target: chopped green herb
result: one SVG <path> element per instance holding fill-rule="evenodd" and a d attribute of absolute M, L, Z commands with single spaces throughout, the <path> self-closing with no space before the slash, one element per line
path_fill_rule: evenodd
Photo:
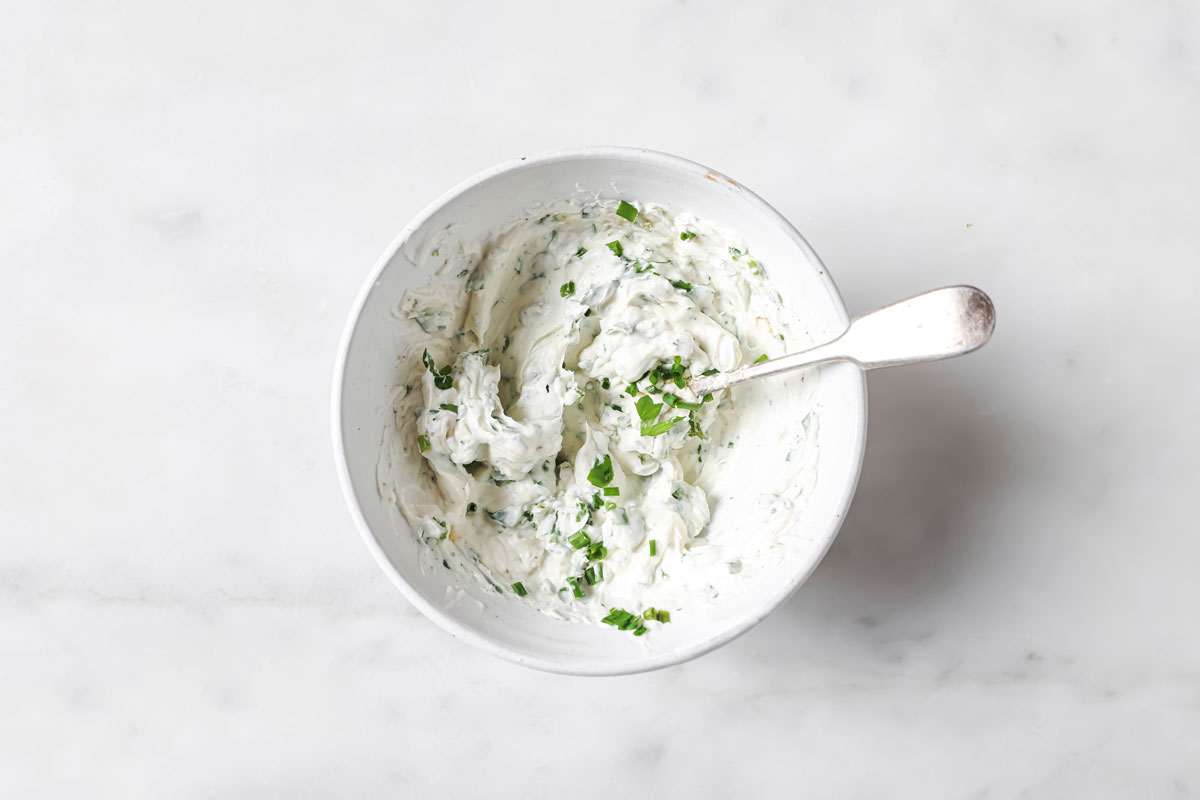
<path fill-rule="evenodd" d="M 663 403 L 655 403 L 653 399 L 646 395 L 644 395 L 637 400 L 636 407 L 639 416 L 643 423 L 652 421 L 658 417 L 662 407 Z"/>
<path fill-rule="evenodd" d="M 452 365 L 447 365 L 440 370 L 438 370 L 435 363 L 429 354 L 427 349 L 425 349 L 421 360 L 428 370 L 434 377 L 434 381 L 435 387 L 441 390 L 447 390 L 451 388 L 453 384 L 453 380 L 451 375 Z"/>
<path fill-rule="evenodd" d="M 551 221 L 560 222 L 565 221 L 565 215 L 561 214 L 554 214 Z"/>
<path fill-rule="evenodd" d="M 623 248 L 619 240 L 615 240 L 605 244 L 617 257 L 623 256 Z"/>
<path fill-rule="evenodd" d="M 656 615 L 657 621 L 661 623 L 670 623 L 670 612 L 662 610 L 657 610 Z"/>
<path fill-rule="evenodd" d="M 578 550 L 588 546 L 591 542 L 590 538 L 585 531 L 581 530 L 567 539 L 574 549 Z"/>
<path fill-rule="evenodd" d="M 730 255 L 736 260 L 741 254 L 742 256 L 742 251 L 734 247 L 730 246 L 729 251 Z"/>
<path fill-rule="evenodd" d="M 458 410 L 458 406 L 454 404 L 446 403 L 442 403 L 439 408 L 442 410 L 449 411 L 457 414 Z"/>
<path fill-rule="evenodd" d="M 638 389 L 636 381 L 628 385 L 624 391 L 627 394 L 631 397 L 635 397 L 637 395 Z"/>
<path fill-rule="evenodd" d="M 702 404 L 684 401 L 674 394 L 668 393 L 664 393 L 663 397 L 665 404 L 671 407 L 679 408 L 692 411 L 699 410 Z"/>
<path fill-rule="evenodd" d="M 606 511 L 612 511 L 617 509 L 616 503 L 612 502 L 607 502 L 603 505 Z"/>
<path fill-rule="evenodd" d="M 597 581 L 594 567 L 588 566 L 584 572 L 584 576 L 586 581 L 588 585 L 594 585 Z"/>
<path fill-rule="evenodd" d="M 638 211 L 636 207 L 623 200 L 621 200 L 616 211 L 617 215 L 631 222 L 635 220 L 638 215 Z"/>
<path fill-rule="evenodd" d="M 581 257 L 588 252 L 586 248 L 580 247 L 575 254 L 576 257 Z"/>
<path fill-rule="evenodd" d="M 680 238 L 682 241 L 686 241 L 697 238 L 697 234 L 694 232 L 688 231 L 684 231 L 680 233 Z"/>
<path fill-rule="evenodd" d="M 577 578 L 568 578 L 567 581 L 571 588 L 574 597 L 581 598 L 584 596 L 582 591 L 579 586 Z"/>
<path fill-rule="evenodd" d="M 752 259 L 749 259 L 748 263 L 751 273 L 756 276 L 761 274 L 760 266 L 758 262 Z"/>
<path fill-rule="evenodd" d="M 683 416 L 682 415 L 650 425 L 643 423 L 641 427 L 641 434 L 645 436 L 657 436 L 665 433 L 671 429 L 676 423 L 683 420 Z"/>
<path fill-rule="evenodd" d="M 719 373 L 719 370 L 715 368 L 710 368 L 702 372 L 702 376 L 709 376 L 714 375 Z"/>
<path fill-rule="evenodd" d="M 569 281 L 560 287 L 560 295 L 565 298 L 574 294 L 576 289 L 574 281 Z"/>
<path fill-rule="evenodd" d="M 612 486 L 603 488 L 603 496 L 619 496 L 620 492 L 619 488 L 614 486 Z"/>
<path fill-rule="evenodd" d="M 683 487 L 677 487 L 672 493 L 672 497 L 678 500 L 682 500 L 684 498 L 685 494 Z"/>
<path fill-rule="evenodd" d="M 420 434 L 417 438 L 418 447 L 420 452 L 425 452 L 429 450 L 431 445 L 429 437 L 424 434 Z"/>
<path fill-rule="evenodd" d="M 607 547 L 601 542 L 593 542 L 587 546 L 587 558 L 592 561 L 597 561 L 601 560 L 607 556 Z"/>
<path fill-rule="evenodd" d="M 670 280 L 671 284 L 676 288 L 685 291 L 690 291 L 692 288 L 692 284 L 682 280 Z"/>
<path fill-rule="evenodd" d="M 712 393 L 708 393 L 703 396 L 701 403 L 714 402 L 714 397 Z"/>
<path fill-rule="evenodd" d="M 656 540 L 652 539 L 649 542 L 649 549 L 651 557 L 656 556 L 657 552 L 657 544 Z"/>
<path fill-rule="evenodd" d="M 468 515 L 476 513 L 478 509 L 478 507 L 476 503 L 473 502 L 468 504 L 466 508 L 466 512 Z"/>
<path fill-rule="evenodd" d="M 649 607 L 642 612 L 643 619 L 648 620 L 652 620 L 656 619 L 656 611 L 653 607 Z"/>
<path fill-rule="evenodd" d="M 609 390 L 611 385 L 610 380 L 608 377 L 602 379 L 601 383 L 602 389 Z"/>
<path fill-rule="evenodd" d="M 603 504 L 603 500 L 598 492 L 593 494 L 593 505 L 594 509 L 600 509 Z"/>
<path fill-rule="evenodd" d="M 519 581 L 512 584 L 512 588 L 515 594 L 520 597 L 525 597 L 528 593 L 524 586 L 523 586 L 522 582 Z"/>
<path fill-rule="evenodd" d="M 647 629 L 643 625 L 639 625 L 633 632 L 634 636 L 641 636 L 645 634 Z"/>
<path fill-rule="evenodd" d="M 641 629 L 644 633 L 644 628 L 640 617 L 625 610 L 618 608 L 611 608 L 609 614 L 601 620 L 601 622 L 614 626 L 623 631 L 635 631 L 636 636 L 636 630 Z"/>
<path fill-rule="evenodd" d="M 614 473 L 610 455 L 606 454 L 602 460 L 598 459 L 593 467 L 589 472 L 588 477 L 589 482 L 598 487 L 603 487 L 608 485 L 613 481 Z"/>
<path fill-rule="evenodd" d="M 768 356 L 764 353 L 757 358 L 753 363 L 755 364 L 762 363 L 768 360 Z"/>

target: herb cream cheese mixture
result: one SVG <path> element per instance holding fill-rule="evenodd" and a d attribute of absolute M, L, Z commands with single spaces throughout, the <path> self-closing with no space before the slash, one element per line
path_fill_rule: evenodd
<path fill-rule="evenodd" d="M 685 385 L 690 376 L 734 369 L 803 344 L 804 330 L 784 312 L 778 295 L 744 242 L 711 224 L 652 205 L 596 201 L 559 203 L 540 209 L 479 243 L 454 242 L 451 229 L 430 254 L 445 261 L 440 281 L 403 295 L 394 315 L 410 334 L 400 357 L 404 378 L 394 393 L 395 424 L 386 437 L 379 482 L 384 502 L 395 506 L 434 556 L 427 563 L 472 574 L 492 587 L 562 618 L 605 622 L 638 635 L 676 618 L 754 571 L 776 564 L 797 500 L 815 458 L 809 414 L 802 425 L 777 425 L 775 436 L 793 436 L 787 458 L 793 468 L 757 504 L 710 536 L 709 524 L 721 490 L 723 469 L 735 453 L 748 405 L 759 416 L 772 403 L 755 384 L 697 397 Z M 742 475 L 744 495 L 753 493 L 758 477 Z"/>

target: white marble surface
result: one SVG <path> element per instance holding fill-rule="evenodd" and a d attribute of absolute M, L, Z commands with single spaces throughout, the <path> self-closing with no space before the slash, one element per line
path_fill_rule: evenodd
<path fill-rule="evenodd" d="M 1200 482 L 1200 243 L 1200 12 L 1195 3 L 661 3 L 591 3 L 0 3 L 0 375 L 0 797 L 40 797 L 1187 797 L 1200 795 L 1200 544 L 1192 502 Z M 333 472 L 327 407 L 333 355 L 351 301 L 375 257 L 424 203 L 469 174 L 512 156 L 578 143 L 636 144 L 688 156 L 731 174 L 771 200 L 809 236 L 857 310 L 942 283 L 977 282 L 995 297 L 1000 322 L 994 343 L 971 358 L 871 376 L 872 428 L 861 489 L 841 536 L 811 582 L 765 623 L 729 647 L 686 666 L 619 680 L 572 679 L 527 671 L 471 651 L 422 618 L 383 578 L 353 530 Z"/>

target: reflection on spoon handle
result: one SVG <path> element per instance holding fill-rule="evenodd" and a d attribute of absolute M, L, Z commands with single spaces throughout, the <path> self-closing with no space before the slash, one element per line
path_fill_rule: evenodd
<path fill-rule="evenodd" d="M 934 290 L 900 301 L 856 317 L 844 333 L 832 341 L 802 352 L 783 356 L 726 373 L 693 377 L 688 385 L 698 396 L 749 381 L 780 374 L 816 364 L 838 360 L 851 361 L 865 370 L 942 359 L 969 353 L 984 345 L 991 337 L 995 323 L 994 305 L 982 290 L 968 286 L 954 286 Z"/>

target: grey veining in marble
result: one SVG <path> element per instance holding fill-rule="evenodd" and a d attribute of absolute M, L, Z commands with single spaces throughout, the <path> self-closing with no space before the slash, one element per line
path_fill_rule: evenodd
<path fill-rule="evenodd" d="M 1200 544 L 1192 502 L 1200 485 L 1200 147 L 1200 8 L 1189 2 L 1014 3 L 529 3 L 135 3 L 4 3 L 0 33 L 0 454 L 0 797 L 751 797 L 1191 797 L 1200 795 Z M 470 650 L 421 617 L 381 576 L 353 530 L 333 472 L 328 425 L 329 378 L 344 317 L 371 263 L 413 214 L 456 181 L 512 156 L 580 143 L 634 144 L 692 157 L 746 182 L 795 222 L 826 261 L 854 311 L 951 282 L 983 286 L 998 305 L 998 332 L 989 347 L 967 358 L 871 375 L 871 433 L 861 489 L 839 539 L 808 585 L 762 625 L 714 655 L 655 674 L 602 681 L 527 672 Z"/>

